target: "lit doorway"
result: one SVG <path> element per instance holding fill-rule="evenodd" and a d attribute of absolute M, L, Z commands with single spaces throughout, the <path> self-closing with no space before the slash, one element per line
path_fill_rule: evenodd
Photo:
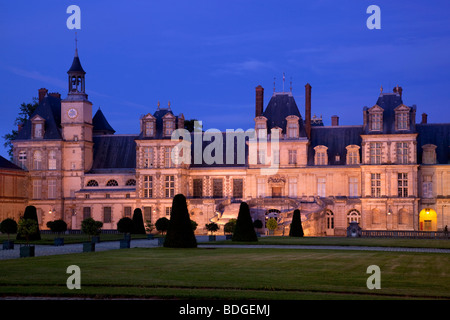
<path fill-rule="evenodd" d="M 419 230 L 422 231 L 437 231 L 437 215 L 436 211 L 430 208 L 426 208 L 421 211 L 420 210 L 419 219 Z"/>

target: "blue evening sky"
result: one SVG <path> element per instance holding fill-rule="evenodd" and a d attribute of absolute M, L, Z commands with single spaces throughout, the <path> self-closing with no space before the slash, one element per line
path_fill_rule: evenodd
<path fill-rule="evenodd" d="M 74 4 L 81 8 L 81 28 L 78 32 L 78 50 L 82 65 L 86 72 L 86 91 L 95 111 L 100 107 L 117 134 L 139 133 L 139 116 L 156 111 L 158 101 L 165 107 L 169 100 L 174 114 L 183 113 L 186 119 L 196 118 L 203 121 L 204 128 L 233 129 L 241 128 L 245 130 L 254 126 L 255 86 L 262 85 L 265 89 L 265 106 L 272 95 L 275 76 L 277 91 L 282 91 L 282 74 L 286 74 L 285 91 L 289 90 L 289 82 L 292 77 L 294 97 L 304 117 L 304 85 L 309 82 L 312 86 L 312 114 L 322 115 L 325 125 L 330 125 L 332 115 L 339 115 L 341 125 L 362 125 L 362 107 L 375 105 L 381 85 L 389 93 L 397 84 L 403 87 L 403 100 L 406 105 L 417 105 L 417 123 L 423 112 L 428 113 L 428 122 L 450 122 L 450 0 L 371 1 L 361 0 L 268 1 L 242 0 L 125 1 L 45 0 L 40 1 L 0 1 L 0 136 L 10 132 L 20 104 L 31 101 L 41 87 L 67 95 L 67 72 L 73 60 L 75 31 L 66 28 L 67 6 Z M 370 30 L 366 27 L 367 7 L 373 3 L 381 8 L 381 30 Z M 1 138 L 0 156 L 8 157 Z"/>

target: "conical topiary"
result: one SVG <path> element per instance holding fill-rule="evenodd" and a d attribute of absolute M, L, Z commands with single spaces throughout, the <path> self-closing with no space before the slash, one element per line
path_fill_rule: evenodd
<path fill-rule="evenodd" d="M 37 240 L 41 240 L 40 232 L 39 227 L 39 222 L 38 220 L 36 207 L 32 206 L 27 206 L 24 213 L 23 219 L 26 219 L 35 220 L 37 224 L 37 231 L 33 233 L 30 235 L 28 240 L 32 241 Z M 25 237 L 21 235 L 18 232 L 16 239 L 17 240 L 25 240 Z"/>
<path fill-rule="evenodd" d="M 192 226 L 190 219 L 185 196 L 182 194 L 177 194 L 173 200 L 169 226 L 166 237 L 165 238 L 164 247 L 177 248 L 197 248 L 197 243 Z"/>
<path fill-rule="evenodd" d="M 134 211 L 132 220 L 133 222 L 134 228 L 132 233 L 135 234 L 146 234 L 145 228 L 144 225 L 142 212 L 140 208 L 136 208 Z"/>
<path fill-rule="evenodd" d="M 256 233 L 254 229 L 253 222 L 250 214 L 250 210 L 248 205 L 246 202 L 242 202 L 240 206 L 238 217 L 236 221 L 236 224 L 232 238 L 232 241 L 244 241 L 249 242 L 258 241 Z"/>
<path fill-rule="evenodd" d="M 295 209 L 293 214 L 292 223 L 291 221 L 289 236 L 292 237 L 303 237 L 304 235 L 303 229 L 302 227 L 300 211 L 299 209 Z"/>

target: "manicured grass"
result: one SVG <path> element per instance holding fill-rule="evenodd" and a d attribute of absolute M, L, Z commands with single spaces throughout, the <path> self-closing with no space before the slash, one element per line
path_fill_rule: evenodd
<path fill-rule="evenodd" d="M 80 243 L 88 241 L 88 236 L 85 234 L 65 234 L 61 235 L 55 234 L 41 234 L 41 240 L 31 241 L 30 240 L 30 244 L 43 245 L 54 245 L 54 238 L 60 237 L 64 238 L 64 244 L 69 244 Z M 100 241 L 118 241 L 124 238 L 124 234 L 100 234 Z M 23 244 L 27 242 L 24 240 L 16 240 L 16 234 L 12 234 L 14 235 L 10 235 L 10 240 L 12 240 L 18 244 Z M 132 235 L 132 239 L 146 239 L 147 235 L 141 235 L 135 234 L 137 235 Z M 8 239 L 8 236 L 5 234 L 0 234 L 0 242 Z"/>
<path fill-rule="evenodd" d="M 450 298 L 450 254 L 322 250 L 250 249 L 235 248 L 203 249 L 135 248 L 123 250 L 6 260 L 0 261 L 0 295 L 78 296 L 101 297 L 147 297 L 212 299 L 375 299 L 397 299 Z M 381 270 L 381 290 L 367 290 L 366 281 L 369 276 L 366 272 L 368 265 L 378 265 Z M 69 290 L 66 286 L 68 265 L 78 265 L 81 270 L 81 290 Z"/>

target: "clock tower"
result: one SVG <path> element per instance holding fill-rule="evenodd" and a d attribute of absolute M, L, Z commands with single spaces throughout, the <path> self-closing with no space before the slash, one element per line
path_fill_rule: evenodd
<path fill-rule="evenodd" d="M 85 91 L 85 72 L 81 65 L 77 49 L 75 49 L 75 55 L 71 67 L 68 71 L 68 94 L 66 98 L 61 101 L 61 118 L 62 134 L 64 142 L 62 167 L 65 173 L 67 185 L 64 187 L 66 197 L 72 197 L 70 190 L 79 190 L 82 186 L 82 178 L 85 172 L 91 170 L 93 159 L 93 142 L 92 105 Z"/>

